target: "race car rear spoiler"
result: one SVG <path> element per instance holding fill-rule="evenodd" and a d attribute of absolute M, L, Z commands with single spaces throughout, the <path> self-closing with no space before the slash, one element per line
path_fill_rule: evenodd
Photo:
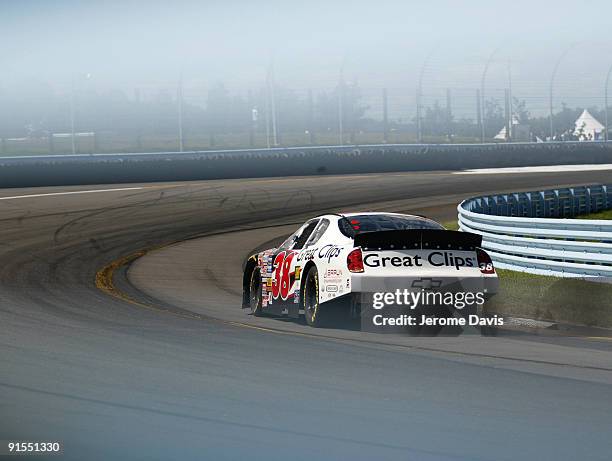
<path fill-rule="evenodd" d="M 382 231 L 358 233 L 354 238 L 356 247 L 360 247 L 364 250 L 429 250 L 440 249 L 466 251 L 472 251 L 476 248 L 481 246 L 482 242 L 482 236 L 477 234 L 455 231 L 431 229 L 415 229 L 413 230 L 398 230 Z"/>

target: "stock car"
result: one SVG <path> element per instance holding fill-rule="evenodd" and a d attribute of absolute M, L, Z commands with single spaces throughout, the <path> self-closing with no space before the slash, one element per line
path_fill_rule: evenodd
<path fill-rule="evenodd" d="M 303 311 L 307 324 L 316 327 L 324 324 L 328 315 L 339 305 L 348 306 L 347 315 L 354 318 L 361 316 L 360 305 L 363 293 L 392 292 L 397 289 L 481 290 L 491 297 L 498 289 L 497 273 L 489 256 L 481 247 L 481 236 L 470 233 L 446 230 L 441 224 L 423 216 L 380 212 L 361 213 L 327 214 L 308 220 L 279 246 L 251 255 L 246 262 L 243 275 L 243 308 L 250 309 L 253 315 L 286 315 L 297 319 Z"/>

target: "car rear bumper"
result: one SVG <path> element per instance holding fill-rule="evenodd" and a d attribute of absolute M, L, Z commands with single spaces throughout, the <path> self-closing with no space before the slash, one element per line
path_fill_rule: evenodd
<path fill-rule="evenodd" d="M 483 293 L 489 297 L 495 294 L 499 291 L 499 279 L 495 276 L 483 276 L 451 277 L 432 275 L 416 276 L 376 276 L 360 274 L 353 274 L 351 280 L 351 293 L 393 292 L 397 290 L 406 290 L 413 291 L 428 290 L 450 292 L 470 292 L 474 293 L 479 292 Z"/>

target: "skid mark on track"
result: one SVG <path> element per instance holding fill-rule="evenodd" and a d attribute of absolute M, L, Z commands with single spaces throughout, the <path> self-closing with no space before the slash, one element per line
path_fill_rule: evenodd
<path fill-rule="evenodd" d="M 55 230 L 53 238 L 54 243 L 59 243 L 61 234 L 66 232 L 88 219 L 101 216 L 107 213 L 118 213 L 113 217 L 116 219 L 124 216 L 128 216 L 136 209 L 140 210 L 155 206 L 162 200 L 169 199 L 189 200 L 196 194 L 204 192 L 217 192 L 222 186 L 207 186 L 174 194 L 170 196 L 165 195 L 160 195 L 154 198 L 139 201 L 129 204 L 120 206 L 112 205 L 90 211 L 83 215 L 74 218 L 64 223 Z M 138 196 L 151 193 L 148 189 L 146 192 L 141 192 L 131 196 Z"/>
<path fill-rule="evenodd" d="M 210 267 L 206 267 L 203 271 L 209 281 L 213 283 L 217 288 L 233 296 L 241 297 L 242 293 L 228 285 L 228 284 L 224 282 L 215 275 L 213 271 Z"/>

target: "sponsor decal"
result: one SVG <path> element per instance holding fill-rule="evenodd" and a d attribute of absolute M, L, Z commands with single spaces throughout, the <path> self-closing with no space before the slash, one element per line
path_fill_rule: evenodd
<path fill-rule="evenodd" d="M 294 272 L 294 279 L 296 280 L 300 280 L 301 274 L 301 268 L 300 266 L 296 266 Z"/>
<path fill-rule="evenodd" d="M 327 259 L 328 264 L 332 258 L 335 258 L 339 256 L 343 248 L 335 245 L 329 244 L 322 247 L 318 253 L 318 257 L 322 259 Z"/>
<path fill-rule="evenodd" d="M 457 271 L 464 267 L 477 267 L 475 258 L 458 256 L 451 252 L 443 251 L 433 251 L 425 258 L 421 255 L 407 256 L 382 256 L 377 253 L 371 253 L 365 256 L 363 260 L 365 266 L 376 268 L 395 267 L 423 267 L 424 259 L 433 267 L 443 267 L 441 266 L 454 267 Z"/>
<path fill-rule="evenodd" d="M 338 292 L 338 288 L 339 289 L 337 285 L 327 285 L 326 287 L 326 291 L 329 292 L 333 293 Z"/>
<path fill-rule="evenodd" d="M 342 247 L 333 244 L 329 244 L 324 246 L 319 249 L 318 248 L 306 249 L 299 253 L 296 259 L 298 261 L 309 261 L 315 259 L 315 257 L 321 259 L 326 259 L 328 263 L 334 258 L 338 257 L 342 251 Z"/>
<path fill-rule="evenodd" d="M 303 251 L 299 253 L 296 259 L 298 261 L 304 261 L 306 262 L 314 259 L 317 249 L 318 248 L 313 248 L 311 249 L 303 250 Z"/>
<path fill-rule="evenodd" d="M 323 282 L 327 284 L 341 285 L 343 281 L 341 278 L 333 278 L 329 279 L 327 279 Z"/>
<path fill-rule="evenodd" d="M 274 266 L 273 264 L 274 271 L 272 287 L 272 297 L 275 299 L 281 297 L 284 301 L 288 298 L 291 286 L 293 285 L 293 281 L 291 278 L 290 270 L 292 261 L 297 253 L 289 251 L 281 251 L 274 259 Z"/>
<path fill-rule="evenodd" d="M 325 271 L 324 275 L 324 279 L 334 278 L 338 278 L 342 276 L 342 270 L 337 268 L 330 268 Z"/>
<path fill-rule="evenodd" d="M 411 285 L 414 288 L 420 288 L 424 289 L 439 288 L 442 284 L 442 280 L 438 279 L 428 278 L 423 278 L 419 279 L 414 279 Z"/>

